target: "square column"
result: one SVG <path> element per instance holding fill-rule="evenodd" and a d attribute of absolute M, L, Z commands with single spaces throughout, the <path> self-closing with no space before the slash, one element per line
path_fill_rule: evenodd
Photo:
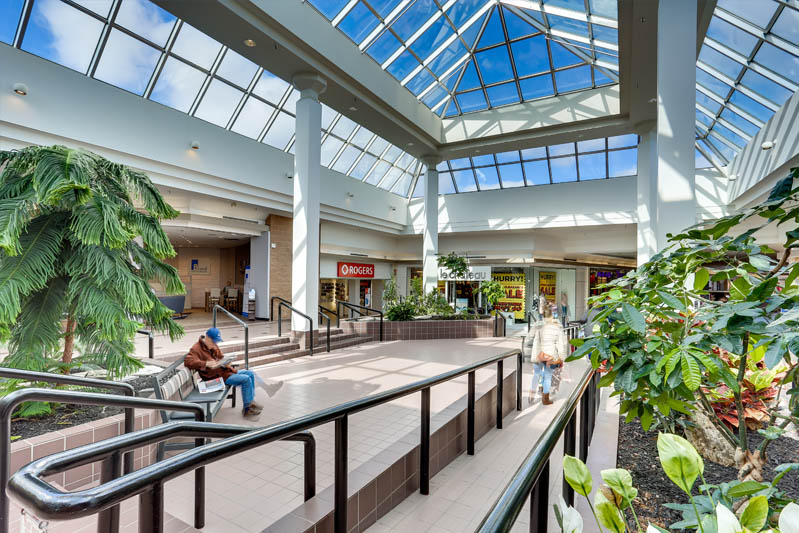
<path fill-rule="evenodd" d="M 637 188 L 637 262 L 639 266 L 650 260 L 658 251 L 657 238 L 655 234 L 655 228 L 657 216 L 657 201 L 656 197 L 657 187 L 657 132 L 653 129 L 645 133 L 641 134 L 638 149 Z"/>
<path fill-rule="evenodd" d="M 424 204 L 423 259 L 423 288 L 425 293 L 431 292 L 438 284 L 438 221 L 439 179 L 436 167 L 440 161 L 439 157 L 431 156 L 426 156 L 422 158 L 427 167 L 425 179 Z"/>
<path fill-rule="evenodd" d="M 312 318 L 318 328 L 319 273 L 320 199 L 321 105 L 318 98 L 326 87 L 326 82 L 315 73 L 300 73 L 292 78 L 293 85 L 302 93 L 296 105 L 295 154 L 295 166 L 293 180 L 293 217 L 292 294 L 292 306 Z M 309 325 L 306 319 L 292 312 L 292 330 L 296 332 L 308 331 Z"/>
<path fill-rule="evenodd" d="M 697 0 L 667 0 L 658 3 L 657 54 L 657 74 L 658 107 L 656 133 L 657 166 L 656 187 L 656 201 L 654 233 L 657 251 L 661 251 L 667 244 L 667 233 L 675 234 L 696 223 L 695 176 L 695 121 Z"/>

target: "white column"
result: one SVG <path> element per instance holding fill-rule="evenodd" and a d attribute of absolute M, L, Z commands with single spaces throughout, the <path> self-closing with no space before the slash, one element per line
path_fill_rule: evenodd
<path fill-rule="evenodd" d="M 269 318 L 269 278 L 270 232 L 262 232 L 261 236 L 257 237 L 251 237 L 250 242 L 250 265 L 251 287 L 256 290 L 255 305 L 255 318 Z M 242 299 L 246 308 L 248 300 L 248 294 L 244 293 Z"/>
<path fill-rule="evenodd" d="M 441 160 L 434 156 L 427 156 L 422 159 L 427 167 L 425 179 L 424 204 L 423 264 L 423 285 L 425 293 L 429 293 L 433 289 L 437 287 L 438 281 L 438 237 L 439 179 L 436 167 Z"/>
<path fill-rule="evenodd" d="M 293 179 L 293 247 L 292 270 L 292 300 L 294 308 L 313 318 L 317 325 L 319 286 L 320 161 L 321 141 L 321 105 L 318 98 L 326 87 L 326 82 L 315 73 L 299 73 L 292 78 L 293 85 L 302 93 L 296 104 L 295 155 L 295 167 Z M 292 331 L 308 331 L 308 322 L 297 314 L 292 313 Z"/>
<path fill-rule="evenodd" d="M 695 181 L 695 113 L 697 0 L 670 0 L 659 2 L 658 14 L 657 65 L 658 78 L 657 149 L 657 205 L 654 231 L 658 252 L 666 246 L 668 233 L 676 234 L 696 222 Z"/>
<path fill-rule="evenodd" d="M 656 199 L 657 183 L 657 141 L 656 130 L 652 130 L 642 134 L 638 150 L 637 191 L 637 261 L 639 266 L 647 262 L 658 250 L 655 232 L 655 223 L 657 216 L 657 203 Z"/>

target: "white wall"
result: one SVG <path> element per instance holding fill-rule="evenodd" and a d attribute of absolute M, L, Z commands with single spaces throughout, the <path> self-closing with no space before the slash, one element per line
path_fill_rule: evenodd
<path fill-rule="evenodd" d="M 285 176 L 293 175 L 293 156 L 287 153 L 111 86 L 9 46 L 0 47 L 0 147 L 9 148 L 33 144 L 63 144 L 86 147 L 111 159 L 146 171 L 157 184 L 253 204 L 284 212 L 291 212 L 292 181 Z M 399 233 L 407 222 L 406 199 L 324 168 L 321 176 L 323 218 Z M 16 82 L 23 82 L 29 86 L 29 94 L 21 98 L 10 89 Z M 191 150 L 190 145 L 194 140 L 200 143 L 200 150 Z"/>

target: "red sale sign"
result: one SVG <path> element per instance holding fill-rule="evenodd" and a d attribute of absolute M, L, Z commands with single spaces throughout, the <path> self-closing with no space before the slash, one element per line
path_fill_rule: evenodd
<path fill-rule="evenodd" d="M 374 278 L 375 269 L 373 264 L 365 264 L 355 263 L 339 262 L 337 270 L 338 274 L 338 277 L 351 278 Z"/>

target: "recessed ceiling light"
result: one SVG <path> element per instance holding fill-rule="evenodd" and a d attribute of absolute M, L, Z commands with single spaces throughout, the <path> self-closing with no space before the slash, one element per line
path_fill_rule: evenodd
<path fill-rule="evenodd" d="M 413 142 L 409 142 L 408 141 L 407 146 L 414 146 L 414 143 Z"/>
<path fill-rule="evenodd" d="M 200 146 L 200 145 L 198 141 L 192 141 L 190 147 L 195 150 L 199 150 Z"/>
<path fill-rule="evenodd" d="M 246 39 L 242 42 L 248 47 L 255 47 L 256 45 L 255 41 L 251 39 Z"/>
<path fill-rule="evenodd" d="M 357 111 L 357 107 L 353 106 L 350 106 L 348 109 L 351 111 Z"/>
<path fill-rule="evenodd" d="M 23 96 L 27 95 L 28 91 L 28 86 L 23 83 L 16 83 L 13 85 L 13 89 L 16 94 Z"/>

